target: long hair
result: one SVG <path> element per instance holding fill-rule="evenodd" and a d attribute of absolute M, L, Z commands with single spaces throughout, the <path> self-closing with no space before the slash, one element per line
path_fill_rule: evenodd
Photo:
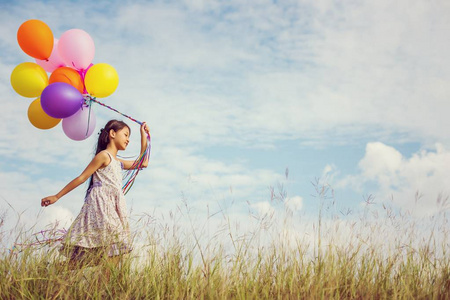
<path fill-rule="evenodd" d="M 98 154 L 100 152 L 106 149 L 106 148 L 110 141 L 109 134 L 110 130 L 114 130 L 116 132 L 126 127 L 129 129 L 130 134 L 131 134 L 131 130 L 129 126 L 124 122 L 119 120 L 111 120 L 107 122 L 107 124 L 100 131 L 96 147 L 94 156 Z M 91 188 L 93 184 L 93 174 L 90 178 L 89 184 L 86 192 L 86 196 L 84 197 L 87 197 Z"/>

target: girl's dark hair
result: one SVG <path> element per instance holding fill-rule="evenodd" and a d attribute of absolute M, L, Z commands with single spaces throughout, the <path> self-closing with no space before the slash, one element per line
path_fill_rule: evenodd
<path fill-rule="evenodd" d="M 107 146 L 110 140 L 109 139 L 109 133 L 111 129 L 115 131 L 116 132 L 126 127 L 129 129 L 130 134 L 131 134 L 131 130 L 129 126 L 124 122 L 119 120 L 111 120 L 107 122 L 107 124 L 100 131 L 96 147 L 94 156 L 98 154 L 100 152 L 106 149 Z M 91 176 L 90 179 L 87 191 L 86 192 L 86 197 L 87 197 L 91 188 L 93 184 L 93 176 Z"/>

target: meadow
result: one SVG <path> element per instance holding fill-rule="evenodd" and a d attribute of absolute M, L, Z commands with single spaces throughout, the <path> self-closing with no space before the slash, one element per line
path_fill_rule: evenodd
<path fill-rule="evenodd" d="M 186 199 L 182 199 L 178 210 L 167 220 L 159 219 L 150 214 L 134 218 L 134 227 L 139 234 L 135 238 L 135 251 L 123 258 L 118 266 L 105 259 L 97 266 L 70 270 L 64 262 L 55 244 L 12 248 L 2 248 L 0 259 L 0 299 L 238 299 L 450 299 L 449 221 L 446 209 L 426 218 L 418 218 L 405 211 L 397 210 L 385 204 L 376 204 L 371 196 L 367 197 L 359 213 L 338 209 L 326 186 L 317 187 L 319 207 L 316 217 L 308 221 L 305 216 L 295 214 L 284 206 L 286 195 L 282 192 L 273 195 L 271 200 L 283 209 L 283 218 L 273 212 L 262 215 L 253 214 L 249 230 L 237 229 L 236 224 L 223 211 L 200 222 L 193 214 Z M 32 230 L 16 230 L 10 232 L 0 230 L 3 245 L 7 239 L 22 245 L 31 244 L 37 239 Z M 295 230 L 295 236 L 288 230 L 294 224 L 304 224 L 304 228 Z M 221 219 L 217 224 L 212 221 L 214 217 Z"/>

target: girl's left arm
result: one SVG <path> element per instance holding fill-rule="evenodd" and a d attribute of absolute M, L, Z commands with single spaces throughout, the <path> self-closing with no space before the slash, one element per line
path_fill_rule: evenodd
<path fill-rule="evenodd" d="M 41 200 L 41 206 L 47 206 L 53 204 L 66 194 L 68 193 L 86 181 L 94 172 L 100 168 L 105 166 L 107 162 L 110 158 L 106 153 L 102 152 L 96 155 L 90 163 L 81 174 L 70 182 L 59 192 L 55 195 L 46 197 Z"/>
<path fill-rule="evenodd" d="M 143 155 L 147 148 L 147 135 L 150 135 L 148 125 L 144 122 L 143 122 L 140 128 L 141 140 L 141 150 L 139 156 L 140 157 Z M 132 169 L 135 162 L 134 160 L 124 160 L 120 159 L 118 160 L 122 162 L 124 170 L 125 169 Z M 146 156 L 141 167 L 145 167 L 144 168 L 148 166 L 148 160 Z"/>

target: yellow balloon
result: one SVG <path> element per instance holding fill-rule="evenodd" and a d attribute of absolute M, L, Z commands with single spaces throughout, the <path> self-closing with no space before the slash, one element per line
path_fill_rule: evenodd
<path fill-rule="evenodd" d="M 44 89 L 48 84 L 48 76 L 44 69 L 35 63 L 26 62 L 20 64 L 15 67 L 11 74 L 11 84 L 14 90 L 20 95 L 26 97 L 32 98 L 40 96 L 40 95 Z"/>
<path fill-rule="evenodd" d="M 112 94 L 116 89 L 118 85 L 119 79 L 118 75 L 115 69 L 111 65 L 104 63 L 100 63 L 94 65 L 90 67 L 86 74 L 85 79 L 85 86 L 88 93 L 92 96 L 100 98 L 106 97 Z"/>
<path fill-rule="evenodd" d="M 51 117 L 45 113 L 41 106 L 40 102 L 40 98 L 36 98 L 30 105 L 28 109 L 28 118 L 32 125 L 40 129 L 49 129 L 54 127 L 62 120 Z"/>

